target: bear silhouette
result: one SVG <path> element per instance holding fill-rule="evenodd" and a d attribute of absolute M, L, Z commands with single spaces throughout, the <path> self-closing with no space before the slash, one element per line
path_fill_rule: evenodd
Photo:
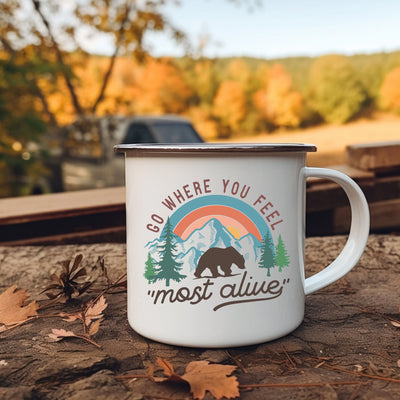
<path fill-rule="evenodd" d="M 232 276 L 232 264 L 234 264 L 241 269 L 245 269 L 244 258 L 237 250 L 232 247 L 224 248 L 219 248 L 215 247 L 213 248 L 209 248 L 200 258 L 196 269 L 194 275 L 198 278 L 200 278 L 203 272 L 208 268 L 211 271 L 213 279 L 219 276 Z M 223 271 L 224 275 L 221 275 L 218 270 L 219 265 L 222 271 Z"/>

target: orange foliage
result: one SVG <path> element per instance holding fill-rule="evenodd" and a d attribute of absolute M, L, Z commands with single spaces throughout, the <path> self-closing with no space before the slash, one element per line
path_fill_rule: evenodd
<path fill-rule="evenodd" d="M 300 117 L 303 105 L 302 95 L 297 91 L 292 90 L 292 83 L 291 78 L 280 64 L 275 64 L 268 72 L 268 79 L 267 87 L 256 92 L 253 97 L 253 103 L 267 121 L 277 126 L 296 127 L 301 123 Z"/>
<path fill-rule="evenodd" d="M 203 106 L 197 106 L 191 107 L 188 111 L 187 116 L 191 121 L 198 132 L 201 132 L 201 135 L 206 141 L 216 139 L 218 136 L 218 125 L 216 121 L 212 117 L 211 111 L 209 107 Z"/>
<path fill-rule="evenodd" d="M 157 114 L 170 113 L 181 113 L 187 109 L 189 100 L 193 95 L 191 90 L 183 79 L 180 70 L 167 58 L 158 60 L 149 57 L 144 67 L 141 68 L 137 76 L 136 86 L 134 92 L 135 109 L 136 113 L 153 113 Z"/>
<path fill-rule="evenodd" d="M 228 68 L 228 79 L 234 81 L 239 82 L 242 86 L 245 92 L 248 86 L 251 79 L 251 72 L 249 68 L 248 63 L 242 59 L 234 59 L 229 63 Z"/>
<path fill-rule="evenodd" d="M 37 83 L 39 87 L 47 99 L 50 111 L 53 113 L 59 124 L 66 124 L 72 122 L 76 118 L 75 111 L 70 100 L 65 82 L 65 81 L 61 76 L 57 76 L 54 83 L 51 82 L 44 78 L 40 78 Z"/>
<path fill-rule="evenodd" d="M 400 66 L 391 71 L 387 74 L 380 89 L 380 96 L 381 106 L 385 109 L 392 110 L 400 113 Z"/>
<path fill-rule="evenodd" d="M 241 121 L 244 119 L 246 112 L 246 100 L 243 87 L 239 82 L 231 81 L 225 81 L 220 86 L 215 97 L 213 111 L 216 116 L 220 119 L 221 123 L 231 131 L 237 130 Z"/>

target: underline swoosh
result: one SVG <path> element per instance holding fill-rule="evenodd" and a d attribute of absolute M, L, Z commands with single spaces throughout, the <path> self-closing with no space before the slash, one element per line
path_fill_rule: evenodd
<path fill-rule="evenodd" d="M 254 302 L 261 301 L 265 301 L 274 299 L 278 297 L 283 293 L 281 291 L 280 293 L 272 297 L 263 298 L 251 299 L 243 300 L 233 301 L 222 303 L 212 309 L 215 311 L 216 311 L 221 308 L 226 306 L 243 303 Z"/>

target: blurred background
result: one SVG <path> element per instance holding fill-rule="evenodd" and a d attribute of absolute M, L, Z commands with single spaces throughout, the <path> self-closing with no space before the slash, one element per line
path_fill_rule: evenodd
<path fill-rule="evenodd" d="M 316 166 L 344 164 L 347 144 L 400 140 L 400 23 L 400 2 L 396 0 L 375 0 L 322 2 L 316 0 L 292 1 L 250 0 L 151 0 L 0 0 L 0 197 L 7 197 L 122 185 L 123 159 L 112 154 L 112 145 L 132 141 L 137 129 L 152 131 L 152 141 L 161 141 L 161 122 L 188 125 L 205 141 L 272 142 L 306 142 L 316 144 L 319 152 L 310 156 L 310 164 Z M 174 115 L 161 121 L 157 127 L 152 117 Z M 191 134 L 183 139 L 196 142 L 199 136 Z M 152 116 L 141 121 L 137 116 Z"/>

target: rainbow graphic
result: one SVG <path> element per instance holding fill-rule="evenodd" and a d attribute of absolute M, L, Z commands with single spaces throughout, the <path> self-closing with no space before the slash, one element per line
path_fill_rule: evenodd
<path fill-rule="evenodd" d="M 244 236 L 250 233 L 261 242 L 269 230 L 268 225 L 257 211 L 245 202 L 236 198 L 223 195 L 208 195 L 189 201 L 177 209 L 170 217 L 170 222 L 174 233 L 183 240 L 186 240 L 192 232 L 203 227 L 210 219 L 216 219 L 220 221 L 232 235 L 235 239 L 239 239 Z"/>

